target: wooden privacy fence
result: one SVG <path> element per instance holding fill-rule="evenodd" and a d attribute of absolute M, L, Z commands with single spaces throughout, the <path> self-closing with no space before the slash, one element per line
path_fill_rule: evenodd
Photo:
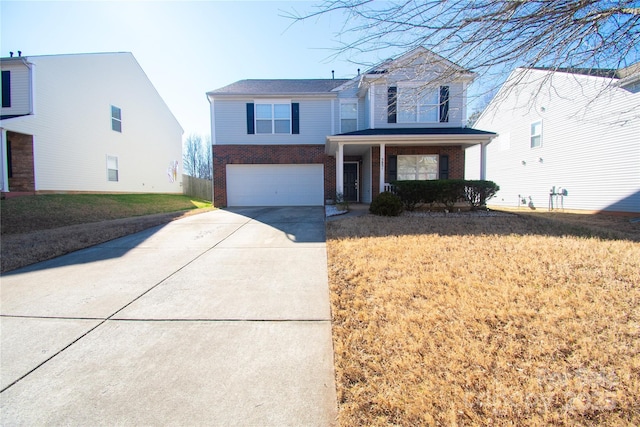
<path fill-rule="evenodd" d="M 183 190 L 183 194 L 193 197 L 199 198 L 204 200 L 211 201 L 212 199 L 212 181 L 210 180 L 198 178 L 182 174 Z"/>

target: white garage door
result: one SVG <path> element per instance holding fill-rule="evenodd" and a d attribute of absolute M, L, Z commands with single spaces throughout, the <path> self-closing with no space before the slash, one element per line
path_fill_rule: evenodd
<path fill-rule="evenodd" d="M 227 165 L 226 169 L 227 187 L 227 200 L 228 206 L 309 206 L 324 205 L 324 177 L 322 164 L 284 165 L 262 164 L 260 165 Z"/>

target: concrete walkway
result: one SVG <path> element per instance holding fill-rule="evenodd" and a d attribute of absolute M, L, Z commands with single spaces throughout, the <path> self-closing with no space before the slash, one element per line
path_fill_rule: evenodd
<path fill-rule="evenodd" d="M 1 277 L 0 425 L 19 425 L 334 426 L 336 411 L 323 207 L 302 208 L 250 208 L 216 211 L 197 215 L 10 273 Z"/>

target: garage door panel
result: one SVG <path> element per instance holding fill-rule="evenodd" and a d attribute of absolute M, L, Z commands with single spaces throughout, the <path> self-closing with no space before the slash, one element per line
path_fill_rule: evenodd
<path fill-rule="evenodd" d="M 324 204 L 324 169 L 322 164 L 306 164 L 302 165 L 227 165 L 227 201 L 229 206 L 315 206 Z"/>

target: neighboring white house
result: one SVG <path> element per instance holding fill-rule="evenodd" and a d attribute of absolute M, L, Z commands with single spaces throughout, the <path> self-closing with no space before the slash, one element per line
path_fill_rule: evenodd
<path fill-rule="evenodd" d="M 2 74 L 2 98 L 0 188 L 3 193 L 20 192 L 38 193 L 57 192 L 126 192 L 181 193 L 182 128 L 131 53 L 107 53 L 29 56 L 14 56 L 0 59 Z"/>
<path fill-rule="evenodd" d="M 552 71 L 545 69 L 516 69 L 476 122 L 474 126 L 498 133 L 498 137 L 486 147 L 486 178 L 496 182 L 501 189 L 489 204 L 508 207 L 527 206 L 538 209 L 563 208 L 573 210 L 625 212 L 640 212 L 640 63 L 622 70 L 590 70 L 568 69 Z M 481 155 L 475 147 L 467 150 L 465 178 L 472 179 L 480 175 L 475 160 Z"/>

